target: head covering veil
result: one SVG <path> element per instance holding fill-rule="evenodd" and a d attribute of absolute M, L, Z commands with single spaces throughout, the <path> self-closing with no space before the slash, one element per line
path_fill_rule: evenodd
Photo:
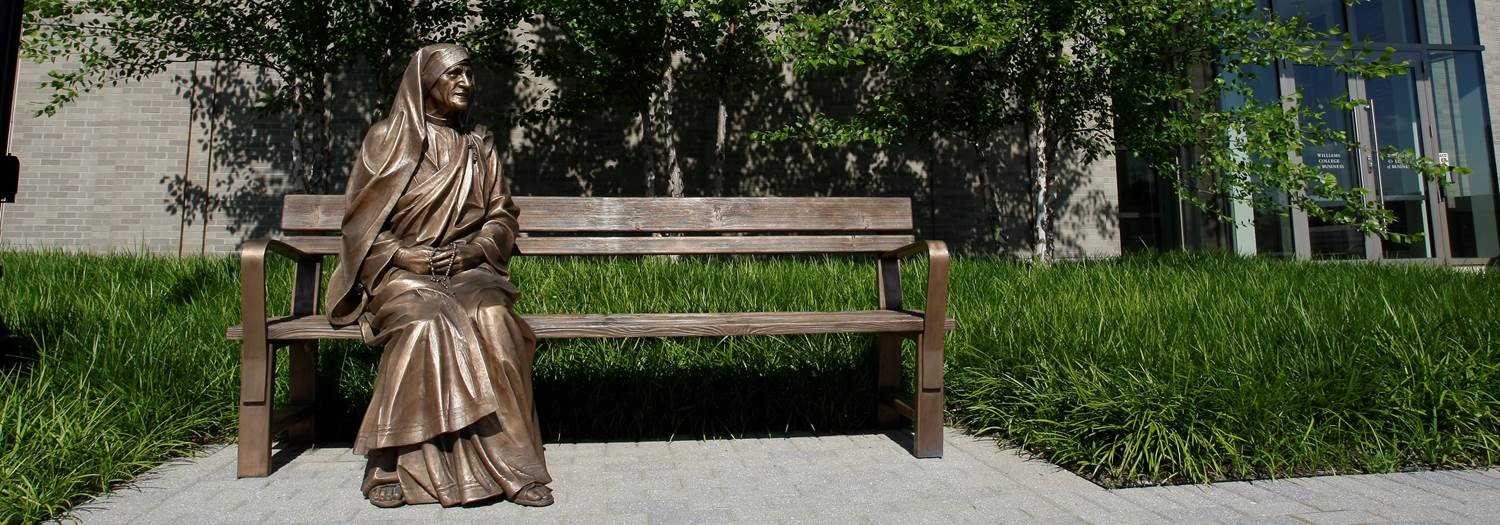
<path fill-rule="evenodd" d="M 371 127 L 364 140 L 350 173 L 346 193 L 346 209 L 341 223 L 342 243 L 339 263 L 330 281 L 325 300 L 330 321 L 337 326 L 353 324 L 364 310 L 367 295 L 358 286 L 360 268 L 399 198 L 410 182 L 427 147 L 425 107 L 426 93 L 444 72 L 468 58 L 468 51 L 452 43 L 425 46 L 414 54 L 405 71 L 388 117 Z M 455 120 L 460 129 L 468 129 L 469 116 L 467 112 Z"/>

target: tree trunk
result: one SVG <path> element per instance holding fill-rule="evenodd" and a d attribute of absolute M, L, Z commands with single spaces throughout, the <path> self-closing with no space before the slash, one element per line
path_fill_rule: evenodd
<path fill-rule="evenodd" d="M 1038 102 L 1036 114 L 1038 118 L 1029 138 L 1036 157 L 1033 204 L 1034 208 L 1033 237 L 1033 258 L 1044 265 L 1050 263 L 1052 258 L 1049 234 L 1050 211 L 1048 199 L 1052 153 L 1048 139 L 1047 109 L 1044 103 Z"/>
<path fill-rule="evenodd" d="M 663 105 L 664 109 L 663 134 L 667 155 L 668 183 L 668 196 L 674 198 L 680 198 L 684 196 L 684 186 L 683 175 L 678 162 L 678 155 L 674 125 L 674 117 L 673 94 L 675 87 L 673 74 L 675 67 L 676 54 L 670 54 L 663 78 L 664 84 Z M 679 261 L 679 256 L 674 254 L 668 256 L 670 261 L 675 262 Z"/>
<path fill-rule="evenodd" d="M 655 197 L 655 184 L 657 171 L 655 167 L 656 161 L 654 152 L 650 146 L 656 127 L 657 111 L 655 101 L 648 100 L 648 105 L 644 112 L 639 112 L 637 117 L 641 123 L 641 137 L 640 144 L 646 145 L 644 155 L 647 167 L 644 171 L 644 197 Z M 553 147 L 549 147 L 549 152 Z"/>
<path fill-rule="evenodd" d="M 310 194 L 316 193 L 311 180 L 311 170 L 307 152 L 307 139 L 305 127 L 305 122 L 301 119 L 300 110 L 297 119 L 293 124 L 292 168 L 296 179 L 299 183 L 303 192 Z"/>
<path fill-rule="evenodd" d="M 723 89 L 718 95 L 718 106 L 717 113 L 713 177 L 716 195 L 723 195 L 724 177 L 725 152 L 727 135 L 727 106 Z"/>
<path fill-rule="evenodd" d="M 319 75 L 320 85 L 316 92 L 320 98 L 318 105 L 320 109 L 320 134 L 318 158 L 319 188 L 321 193 L 332 193 L 334 186 L 333 182 L 334 176 L 332 159 L 333 141 L 333 106 L 330 102 L 333 98 L 333 86 L 331 73 L 325 73 Z"/>
<path fill-rule="evenodd" d="M 307 128 L 308 115 L 311 110 L 308 92 L 309 90 L 308 81 L 297 79 L 287 83 L 289 87 L 295 90 L 293 94 L 294 104 L 292 122 L 292 157 L 291 164 L 294 178 L 299 181 L 303 192 L 311 194 L 316 193 L 312 180 L 310 164 L 307 151 L 308 145 Z"/>
<path fill-rule="evenodd" d="M 647 124 L 656 128 L 653 133 L 645 134 L 644 139 L 656 141 L 665 153 L 665 162 L 660 167 L 666 172 L 668 179 L 668 195 L 672 197 L 682 197 L 684 185 L 679 164 L 674 125 L 674 101 L 675 81 L 674 76 L 678 54 L 671 46 L 672 38 L 670 24 L 662 36 L 660 49 L 665 60 L 662 72 L 660 94 L 649 102 Z M 648 176 L 648 195 L 655 196 L 654 176 Z"/>
<path fill-rule="evenodd" d="M 310 189 L 304 168 L 304 160 L 303 149 L 304 145 L 303 126 L 304 115 L 302 103 L 299 96 L 294 108 L 290 123 L 292 144 L 290 149 L 292 158 L 290 167 L 291 175 L 301 186 L 304 193 L 312 193 Z"/>
<path fill-rule="evenodd" d="M 725 174 L 724 169 L 727 138 L 727 101 L 732 83 L 733 67 L 735 63 L 735 38 L 737 27 L 737 21 L 730 19 L 720 58 L 721 62 L 720 73 L 720 88 L 716 94 L 717 102 L 717 108 L 716 129 L 713 177 L 715 188 L 715 195 L 723 195 L 724 181 Z"/>
<path fill-rule="evenodd" d="M 666 168 L 668 176 L 668 196 L 676 198 L 684 196 L 684 186 L 683 175 L 678 162 L 678 154 L 674 126 L 674 107 L 673 94 L 675 90 L 674 73 L 676 55 L 673 53 L 668 55 L 668 60 L 663 75 L 663 92 L 662 103 L 663 109 L 662 138 L 667 157 L 666 162 Z"/>
<path fill-rule="evenodd" d="M 217 124 L 222 115 L 222 89 L 218 87 L 223 72 L 220 64 L 216 62 L 210 78 L 210 88 L 212 95 L 207 119 L 208 123 L 207 151 L 206 166 L 204 182 L 204 194 L 202 214 L 203 227 L 200 238 L 200 254 L 206 253 L 206 243 L 207 233 L 212 213 L 217 207 L 213 198 L 213 178 L 216 164 Z"/>
<path fill-rule="evenodd" d="M 999 224 L 1003 213 L 1004 201 L 1001 190 L 992 173 L 985 152 L 985 145 L 993 142 L 993 133 L 983 132 L 973 144 L 974 149 L 986 195 L 994 214 L 994 230 L 996 241 L 1000 242 L 1003 237 L 1002 229 Z M 935 209 L 936 203 L 934 194 L 930 198 L 930 207 Z M 928 172 L 929 181 L 932 181 L 933 174 Z M 1008 143 L 1000 145 L 1008 148 Z M 929 189 L 929 195 L 933 194 Z"/>
<path fill-rule="evenodd" d="M 185 231 L 188 224 L 192 206 L 190 186 L 191 176 L 191 161 L 193 149 L 193 128 L 199 113 L 197 96 L 200 89 L 198 73 L 199 61 L 194 61 L 190 78 L 189 97 L 189 117 L 186 136 L 187 146 L 181 183 L 182 189 L 179 198 L 179 234 L 178 253 L 179 257 L 185 256 Z"/>
<path fill-rule="evenodd" d="M 294 115 L 292 125 L 293 144 L 292 151 L 293 157 L 292 162 L 293 170 L 305 193 L 321 194 L 333 192 L 329 157 L 332 149 L 332 106 L 328 102 L 331 98 L 331 84 L 328 73 L 313 73 L 310 77 L 296 84 Z"/>

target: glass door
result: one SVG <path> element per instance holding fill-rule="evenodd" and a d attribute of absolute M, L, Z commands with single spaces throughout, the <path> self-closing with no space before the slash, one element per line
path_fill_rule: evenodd
<path fill-rule="evenodd" d="M 1395 57 L 1396 61 L 1408 63 L 1408 73 L 1382 78 L 1358 79 L 1356 96 L 1368 101 L 1359 120 L 1359 142 L 1364 145 L 1362 169 L 1366 171 L 1366 180 L 1374 186 L 1368 188 L 1383 207 L 1393 213 L 1397 221 L 1392 227 L 1393 232 L 1418 237 L 1414 242 L 1406 243 L 1374 238 L 1380 245 L 1374 256 L 1388 258 L 1430 258 L 1438 256 L 1435 247 L 1439 232 L 1431 212 L 1436 201 L 1433 197 L 1435 188 L 1408 165 L 1383 156 L 1379 153 L 1389 148 L 1431 156 L 1424 138 L 1420 93 L 1427 84 L 1420 54 L 1402 53 Z"/>
<path fill-rule="evenodd" d="M 1327 129 L 1348 134 L 1357 133 L 1352 115 L 1332 102 L 1352 92 L 1354 88 L 1345 74 L 1330 66 L 1295 64 L 1288 68 L 1294 89 L 1301 92 L 1305 111 Z M 1349 225 L 1329 222 L 1309 216 L 1307 220 L 1307 239 L 1312 257 L 1326 259 L 1349 259 L 1369 257 L 1366 235 Z M 1304 144 L 1301 161 L 1335 178 L 1339 186 L 1347 188 L 1364 186 L 1363 173 L 1358 167 L 1354 153 L 1339 141 L 1319 144 Z M 1344 202 L 1333 200 L 1316 200 L 1317 206 L 1332 213 L 1342 207 Z"/>
<path fill-rule="evenodd" d="M 1431 123 L 1437 151 L 1432 156 L 1440 162 L 1465 167 L 1472 172 L 1468 175 L 1453 177 L 1442 191 L 1441 201 L 1436 206 L 1448 229 L 1446 248 L 1452 258 L 1488 258 L 1500 256 L 1500 233 L 1497 229 L 1497 201 L 1492 149 L 1480 54 L 1474 51 L 1445 50 L 1427 52 L 1431 82 Z"/>
<path fill-rule="evenodd" d="M 1309 116 L 1330 130 L 1343 132 L 1360 144 L 1356 152 L 1339 143 L 1305 144 L 1298 160 L 1332 176 L 1341 187 L 1368 189 L 1370 202 L 1379 204 L 1395 216 L 1394 232 L 1413 238 L 1413 242 L 1395 242 L 1360 233 L 1350 226 L 1329 223 L 1293 209 L 1292 236 L 1296 257 L 1308 258 L 1477 260 L 1500 257 L 1500 192 L 1486 89 L 1474 0 L 1394 0 L 1346 4 L 1343 0 L 1271 0 L 1261 3 L 1282 17 L 1297 17 L 1314 29 L 1347 28 L 1355 41 L 1372 42 L 1395 53 L 1394 60 L 1408 64 L 1408 73 L 1377 79 L 1346 78 L 1334 68 L 1291 64 L 1279 67 L 1279 92 L 1284 95 L 1297 91 Z M 1470 169 L 1470 175 L 1449 176 L 1446 181 L 1425 181 L 1412 167 L 1379 154 L 1388 149 L 1411 151 L 1442 164 Z M 1236 246 L 1246 253 L 1261 248 L 1246 227 L 1236 231 Z M 1368 106 L 1348 112 L 1329 102 L 1345 94 L 1368 102 Z M 1340 201 L 1314 201 L 1323 210 L 1336 211 Z"/>
<path fill-rule="evenodd" d="M 1393 58 L 1410 66 L 1406 73 L 1382 78 L 1347 78 L 1332 67 L 1293 65 L 1290 81 L 1303 95 L 1303 103 L 1318 114 L 1322 125 L 1334 131 L 1345 131 L 1362 146 L 1358 151 L 1350 151 L 1339 143 L 1305 145 L 1302 161 L 1334 176 L 1341 187 L 1362 187 L 1397 219 L 1391 231 L 1413 237 L 1413 243 L 1397 242 L 1361 233 L 1349 225 L 1334 224 L 1307 217 L 1308 255 L 1321 259 L 1405 259 L 1444 258 L 1455 257 L 1483 257 L 1486 249 L 1500 253 L 1500 232 L 1495 231 L 1496 194 L 1490 169 L 1487 137 L 1483 134 L 1485 113 L 1476 95 L 1477 89 L 1457 71 L 1459 64 L 1438 64 L 1437 58 L 1454 61 L 1455 52 L 1401 52 Z M 1410 166 L 1380 154 L 1392 148 L 1469 167 L 1480 160 L 1474 175 L 1449 187 L 1446 194 L 1437 183 L 1425 180 Z M 1367 101 L 1367 105 L 1351 113 L 1328 102 L 1344 94 Z M 1319 206 L 1332 212 L 1343 204 L 1338 201 L 1317 201 Z M 1449 223 L 1460 224 L 1450 236 Z"/>

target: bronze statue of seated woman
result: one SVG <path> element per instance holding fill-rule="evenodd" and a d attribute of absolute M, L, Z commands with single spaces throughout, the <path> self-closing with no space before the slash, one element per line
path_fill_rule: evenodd
<path fill-rule="evenodd" d="M 502 496 L 520 505 L 543 506 L 553 503 L 530 384 L 536 336 L 511 307 L 518 295 L 507 266 L 518 228 L 516 208 L 503 177 L 492 132 L 469 119 L 475 88 L 467 51 L 453 44 L 438 44 L 417 50 L 407 67 L 389 115 L 369 129 L 349 176 L 341 255 L 327 292 L 328 313 L 334 325 L 360 324 L 367 343 L 384 348 L 372 398 L 355 441 L 354 452 L 368 456 L 362 491 L 373 504 L 384 507 L 434 502 L 454 506 Z"/>

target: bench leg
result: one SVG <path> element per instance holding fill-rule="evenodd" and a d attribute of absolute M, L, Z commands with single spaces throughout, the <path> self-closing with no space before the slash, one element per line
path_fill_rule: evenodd
<path fill-rule="evenodd" d="M 902 374 L 901 361 L 901 351 L 902 335 L 888 333 L 878 334 L 877 347 L 876 398 L 877 404 L 876 420 L 878 428 L 895 428 L 901 423 L 901 417 L 892 405 L 893 401 L 901 395 L 900 379 Z"/>
<path fill-rule="evenodd" d="M 943 346 L 942 332 L 936 337 L 923 336 L 918 338 L 917 367 L 917 389 L 915 403 L 915 435 L 913 443 L 913 454 L 920 458 L 938 458 L 943 456 L 943 436 L 944 392 L 942 379 L 943 375 Z"/>
<path fill-rule="evenodd" d="M 269 474 L 271 462 L 271 438 L 270 431 L 274 399 L 267 393 L 255 393 L 246 391 L 250 386 L 243 378 L 252 376 L 265 378 L 262 383 L 269 390 L 274 383 L 274 360 L 270 359 L 242 360 L 241 400 L 239 410 L 238 447 L 238 477 L 263 477 Z M 262 399 L 263 401 L 254 402 L 244 401 L 248 399 Z M 268 347 L 262 351 L 272 355 Z M 247 351 L 254 350 L 246 347 Z"/>
<path fill-rule="evenodd" d="M 317 340 L 292 345 L 289 352 L 289 405 L 309 407 L 300 420 L 288 427 L 288 442 L 311 443 L 315 440 L 315 418 L 316 388 Z"/>
<path fill-rule="evenodd" d="M 270 442 L 269 429 L 272 409 L 264 403 L 247 404 L 243 402 L 240 407 L 238 450 L 238 477 L 263 477 L 269 475 L 270 465 Z"/>
<path fill-rule="evenodd" d="M 944 400 L 942 390 L 932 392 L 921 392 L 917 394 L 915 411 L 916 415 L 913 454 L 920 458 L 940 458 L 943 454 L 943 414 Z"/>

